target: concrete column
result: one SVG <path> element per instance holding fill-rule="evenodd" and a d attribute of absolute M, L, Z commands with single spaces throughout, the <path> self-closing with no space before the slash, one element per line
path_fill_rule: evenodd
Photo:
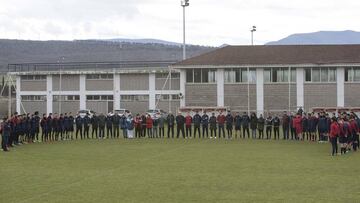
<path fill-rule="evenodd" d="M 224 105 L 224 69 L 218 69 L 217 72 L 217 106 L 219 107 L 223 107 Z"/>
<path fill-rule="evenodd" d="M 46 81 L 47 85 L 46 84 L 47 88 L 46 99 L 47 107 L 46 105 L 47 114 L 52 113 L 53 113 L 53 84 L 52 75 L 47 75 Z"/>
<path fill-rule="evenodd" d="M 297 98 L 297 108 L 301 107 L 304 108 L 304 75 L 304 68 L 297 68 L 296 71 L 296 80 Z"/>
<path fill-rule="evenodd" d="M 86 75 L 80 75 L 80 85 L 79 83 L 80 91 L 80 107 L 79 107 L 81 110 L 86 109 Z"/>
<path fill-rule="evenodd" d="M 186 100 L 185 92 L 186 86 L 185 88 L 186 82 L 186 70 L 182 69 L 180 71 L 180 92 L 183 96 L 184 97 L 180 99 L 180 107 L 185 107 L 186 105 L 185 98 Z"/>
<path fill-rule="evenodd" d="M 257 76 L 256 83 L 256 91 L 257 109 L 257 115 L 260 116 L 260 114 L 264 114 L 264 69 L 262 68 L 257 68 L 256 71 L 256 78 Z"/>
<path fill-rule="evenodd" d="M 156 88 L 155 84 L 156 82 L 155 73 L 150 73 L 149 76 L 149 109 L 155 109 L 156 107 Z"/>
<path fill-rule="evenodd" d="M 345 105 L 345 98 L 344 94 L 345 88 L 344 90 L 345 76 L 345 71 L 344 67 L 338 67 L 337 70 L 337 102 L 337 106 L 340 107 L 344 107 Z"/>
<path fill-rule="evenodd" d="M 114 82 L 113 80 L 114 86 L 114 96 L 113 94 L 114 100 L 114 110 L 116 109 L 120 109 L 120 81 L 120 74 L 114 74 Z"/>
<path fill-rule="evenodd" d="M 21 97 L 20 93 L 21 89 L 21 78 L 20 76 L 16 76 L 16 113 L 17 111 L 20 115 L 21 109 Z M 9 76 L 7 77 L 11 77 L 13 76 Z M 11 86 L 12 85 L 8 84 L 9 85 Z M 9 78 L 8 81 L 9 83 Z M 10 102 L 12 102 L 11 100 Z"/>

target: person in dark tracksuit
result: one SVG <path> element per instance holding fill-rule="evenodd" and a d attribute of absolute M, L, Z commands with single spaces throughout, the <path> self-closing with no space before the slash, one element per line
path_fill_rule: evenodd
<path fill-rule="evenodd" d="M 159 136 L 160 138 L 164 138 L 165 136 L 164 131 L 165 133 L 165 117 L 162 115 L 160 115 L 159 119 L 158 117 L 159 132 Z"/>
<path fill-rule="evenodd" d="M 266 128 L 266 139 L 271 139 L 272 135 L 273 121 L 273 119 L 271 115 L 270 115 L 266 118 L 265 122 Z"/>
<path fill-rule="evenodd" d="M 174 129 L 175 119 L 174 115 L 170 112 L 169 113 L 166 120 L 167 120 L 168 126 L 167 137 L 170 138 L 170 133 L 170 131 L 172 136 L 171 137 L 174 138 Z"/>
<path fill-rule="evenodd" d="M 69 112 L 69 138 L 67 138 L 73 140 L 74 126 L 75 119 L 72 114 L 73 113 Z"/>
<path fill-rule="evenodd" d="M 141 138 L 141 119 L 140 114 L 137 114 L 135 117 L 134 121 L 135 133 L 135 138 Z"/>
<path fill-rule="evenodd" d="M 10 121 L 6 116 L 3 120 L 2 124 L 1 125 L 1 129 L 2 139 L 1 146 L 4 152 L 5 152 L 9 151 L 8 147 L 9 139 L 11 131 L 11 126 Z"/>
<path fill-rule="evenodd" d="M 259 135 L 259 139 L 263 139 L 264 137 L 264 133 L 265 119 L 264 119 L 262 114 L 261 113 L 259 119 L 258 117 L 257 127 Z"/>
<path fill-rule="evenodd" d="M 210 138 L 212 138 L 216 139 L 217 135 L 216 137 L 217 132 L 216 134 L 217 128 L 217 119 L 214 112 L 213 114 L 212 112 L 212 115 L 209 120 L 210 130 Z"/>
<path fill-rule="evenodd" d="M 67 113 L 64 113 L 64 122 L 63 120 L 64 124 L 64 140 L 68 140 L 69 139 L 70 127 L 70 120 Z"/>
<path fill-rule="evenodd" d="M 209 117 L 206 113 L 206 111 L 205 111 L 203 116 L 201 117 L 202 129 L 202 138 L 206 137 L 205 136 L 205 132 L 206 134 L 207 139 L 208 137 L 208 127 Z"/>
<path fill-rule="evenodd" d="M 234 119 L 230 111 L 228 111 L 228 114 L 226 116 L 226 127 L 228 138 L 228 139 L 232 139 L 233 124 L 234 120 Z"/>
<path fill-rule="evenodd" d="M 288 116 L 286 111 L 284 111 L 282 117 L 281 121 L 283 133 L 283 138 L 284 140 L 288 140 L 289 138 L 289 136 L 290 120 L 289 116 Z"/>
<path fill-rule="evenodd" d="M 47 118 L 47 125 L 46 123 L 47 127 L 48 135 L 48 140 L 50 141 L 54 140 L 52 138 L 53 133 L 52 130 L 52 113 L 49 113 L 48 117 Z"/>
<path fill-rule="evenodd" d="M 197 110 L 196 113 L 193 117 L 194 129 L 194 138 L 196 138 L 196 134 L 198 134 L 199 139 L 201 135 L 200 132 L 200 127 L 202 118 L 201 117 L 198 112 Z"/>
<path fill-rule="evenodd" d="M 78 135 L 80 132 L 80 138 L 83 139 L 83 117 L 82 119 L 80 115 L 77 115 L 76 119 L 75 120 L 76 129 L 75 138 L 78 139 Z"/>
<path fill-rule="evenodd" d="M 176 116 L 177 132 L 177 138 L 179 138 L 180 134 L 180 132 L 185 140 L 185 131 L 184 127 L 185 123 L 185 117 L 180 113 Z"/>
<path fill-rule="evenodd" d="M 302 137 L 304 141 L 306 136 L 308 140 L 309 137 L 309 123 L 308 125 L 309 118 L 305 115 L 307 114 L 304 114 L 302 120 Z"/>
<path fill-rule="evenodd" d="M 60 114 L 59 121 L 59 128 L 60 140 L 63 140 L 64 138 L 65 127 L 65 123 L 64 119 L 63 114 Z"/>
<path fill-rule="evenodd" d="M 99 139 L 104 139 L 105 137 L 105 132 L 106 118 L 104 114 L 102 113 L 100 113 L 99 117 L 98 115 L 99 127 Z"/>
<path fill-rule="evenodd" d="M 296 138 L 296 132 L 293 121 L 294 117 L 294 116 L 292 113 L 289 117 L 289 131 L 291 136 L 291 140 L 297 139 Z"/>
<path fill-rule="evenodd" d="M 47 119 L 46 114 L 43 114 L 43 118 L 41 119 L 40 124 L 42 131 L 41 139 L 43 143 L 44 142 L 48 140 L 48 134 L 47 123 Z"/>
<path fill-rule="evenodd" d="M 91 122 L 91 117 L 90 119 L 89 114 L 86 114 L 83 120 L 84 122 L 84 140 L 85 138 L 89 139 L 90 138 L 89 135 L 89 130 Z"/>
<path fill-rule="evenodd" d="M 110 138 L 112 138 L 113 124 L 112 120 L 112 116 L 110 115 L 109 114 L 106 118 L 106 126 L 107 136 L 108 140 Z"/>
<path fill-rule="evenodd" d="M 91 119 L 92 130 L 91 135 L 92 133 L 92 139 L 94 139 L 94 135 L 95 133 L 95 137 L 97 140 L 98 136 L 99 120 L 97 115 L 95 114 L 97 113 L 94 113 Z"/>
<path fill-rule="evenodd" d="M 190 113 L 187 113 L 187 117 L 186 115 L 185 120 L 186 136 L 187 138 L 191 138 L 192 136 L 192 116 L 191 118 Z"/>
<path fill-rule="evenodd" d="M 122 118 L 117 112 L 114 115 L 112 120 L 113 124 L 113 137 L 115 138 L 119 138 L 120 136 L 120 125 L 123 130 L 125 128 L 127 132 L 126 125 L 126 118 L 124 114 Z M 125 125 L 121 125 L 121 120 L 122 122 L 125 118 Z M 126 137 L 125 134 L 124 137 Z M 124 133 L 124 130 L 123 131 Z"/>
<path fill-rule="evenodd" d="M 224 139 L 225 137 L 225 132 L 224 127 L 226 118 L 222 113 L 221 111 L 220 113 L 217 117 L 218 129 L 219 140 L 221 137 L 222 134 Z"/>
<path fill-rule="evenodd" d="M 257 129 L 258 119 L 255 113 L 252 113 L 250 119 L 250 125 L 252 137 L 252 139 L 256 139 L 256 133 Z"/>
<path fill-rule="evenodd" d="M 280 120 L 278 116 L 276 114 L 273 120 L 274 137 L 275 141 L 277 139 L 281 139 L 279 137 L 279 130 L 281 121 Z"/>
<path fill-rule="evenodd" d="M 115 122 L 118 122 L 118 126 L 120 126 L 122 130 L 123 138 L 128 138 L 127 131 L 127 119 L 125 115 L 124 113 L 119 119 L 119 120 Z"/>
<path fill-rule="evenodd" d="M 146 116 L 143 114 L 141 117 L 141 131 L 142 137 L 146 137 Z"/>
<path fill-rule="evenodd" d="M 239 113 L 240 112 L 236 112 L 236 114 L 234 118 L 235 128 L 235 138 L 237 138 L 238 134 L 239 131 L 239 138 L 241 138 L 241 128 L 242 118 Z"/>
<path fill-rule="evenodd" d="M 247 113 L 245 111 L 242 117 L 242 122 L 243 134 L 243 138 L 245 138 L 245 133 L 247 133 L 248 138 L 250 138 L 249 125 L 250 119 Z"/>
<path fill-rule="evenodd" d="M 58 141 L 60 131 L 59 124 L 60 124 L 59 122 L 59 118 L 57 114 L 55 112 L 54 117 L 52 121 L 52 126 L 54 134 L 54 141 Z"/>

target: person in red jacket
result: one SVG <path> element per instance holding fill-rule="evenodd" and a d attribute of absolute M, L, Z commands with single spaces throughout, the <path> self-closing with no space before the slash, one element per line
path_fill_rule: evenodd
<path fill-rule="evenodd" d="M 330 135 L 329 133 L 330 142 L 332 146 L 332 156 L 336 155 L 338 151 L 337 140 L 338 134 L 339 136 L 339 125 L 336 120 L 337 119 L 333 117 L 332 120 L 330 127 Z"/>
<path fill-rule="evenodd" d="M 298 140 L 301 139 L 302 141 L 302 119 L 301 114 L 298 113 L 294 119 L 293 120 L 293 125 L 295 129 L 296 133 L 296 137 L 297 135 L 296 139 Z"/>
<path fill-rule="evenodd" d="M 139 114 L 137 114 L 134 120 L 135 134 L 135 138 L 140 138 L 141 136 L 141 118 Z"/>
<path fill-rule="evenodd" d="M 222 110 L 218 116 L 217 115 L 217 120 L 219 132 L 218 135 L 219 133 L 219 138 L 221 138 L 221 133 L 223 134 L 223 138 L 225 138 L 225 133 L 224 126 L 226 117 L 224 116 Z"/>
<path fill-rule="evenodd" d="M 191 131 L 192 125 L 192 117 L 191 117 L 189 112 L 188 112 L 186 117 L 185 118 L 185 122 L 186 134 L 186 138 L 191 138 L 192 134 L 192 129 Z"/>
<path fill-rule="evenodd" d="M 146 118 L 146 125 L 147 133 L 149 138 L 153 138 L 152 133 L 153 124 L 153 120 L 149 114 L 148 114 Z"/>
<path fill-rule="evenodd" d="M 346 137 L 347 127 L 348 126 L 344 125 L 344 121 L 341 117 L 339 121 L 338 120 L 339 128 L 339 138 L 340 148 L 341 154 L 345 154 L 346 152 L 346 144 L 347 142 Z"/>

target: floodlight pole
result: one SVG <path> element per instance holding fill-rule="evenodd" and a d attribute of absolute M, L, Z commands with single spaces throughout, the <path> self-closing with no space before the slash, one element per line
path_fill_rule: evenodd
<path fill-rule="evenodd" d="M 186 48 L 185 33 L 185 7 L 189 6 L 189 0 L 183 0 L 181 1 L 181 5 L 183 8 L 183 60 L 187 59 L 186 58 Z"/>
<path fill-rule="evenodd" d="M 253 38 L 254 33 L 256 30 L 256 26 L 252 26 L 252 29 L 250 30 L 251 32 L 251 44 L 253 47 L 254 43 L 254 36 Z"/>

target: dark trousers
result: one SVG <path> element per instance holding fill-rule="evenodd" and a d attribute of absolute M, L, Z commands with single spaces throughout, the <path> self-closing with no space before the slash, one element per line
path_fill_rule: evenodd
<path fill-rule="evenodd" d="M 272 127 L 271 126 L 267 126 L 266 129 L 266 139 L 271 139 L 272 135 Z"/>
<path fill-rule="evenodd" d="M 285 140 L 289 139 L 289 128 L 287 126 L 283 126 L 283 139 Z"/>
<path fill-rule="evenodd" d="M 205 137 L 205 133 L 206 133 L 206 137 L 208 137 L 208 125 L 203 125 L 202 128 L 202 137 L 204 138 Z"/>
<path fill-rule="evenodd" d="M 177 138 L 179 138 L 180 133 L 180 131 L 184 139 L 185 137 L 185 133 L 184 126 L 182 125 L 177 125 Z"/>
<path fill-rule="evenodd" d="M 136 127 L 135 130 L 135 138 L 140 138 L 141 136 L 141 128 L 140 127 Z"/>
<path fill-rule="evenodd" d="M 100 126 L 99 129 L 99 138 L 104 138 L 105 137 L 104 133 L 105 135 L 105 127 L 104 126 Z"/>
<path fill-rule="evenodd" d="M 119 138 L 120 134 L 120 127 L 118 126 L 114 126 L 113 131 L 113 137 L 115 138 Z"/>
<path fill-rule="evenodd" d="M 216 127 L 210 127 L 210 137 L 212 137 L 216 138 L 217 136 L 216 130 L 217 131 Z"/>
<path fill-rule="evenodd" d="M 147 128 L 148 138 L 153 138 L 152 128 Z"/>
<path fill-rule="evenodd" d="M 108 126 L 106 127 L 107 131 L 107 138 L 113 137 L 112 136 L 112 126 Z"/>
<path fill-rule="evenodd" d="M 9 140 L 9 136 L 5 135 L 7 136 L 3 135 L 2 138 L 2 140 L 1 145 L 3 150 L 6 151 L 7 151 L 7 145 Z"/>
<path fill-rule="evenodd" d="M 338 150 L 337 142 L 337 138 L 335 137 L 330 137 L 330 141 L 332 146 L 332 155 L 333 155 L 337 154 Z"/>
<path fill-rule="evenodd" d="M 226 127 L 227 131 L 228 137 L 230 140 L 232 137 L 232 130 L 233 132 L 232 126 L 228 126 Z"/>
<path fill-rule="evenodd" d="M 174 126 L 172 125 L 170 126 L 168 126 L 168 128 L 167 137 L 170 138 L 170 134 L 170 132 L 172 136 L 171 137 L 174 138 Z"/>
<path fill-rule="evenodd" d="M 262 129 L 258 129 L 259 137 L 259 139 L 263 139 L 264 137 L 264 130 Z"/>
<path fill-rule="evenodd" d="M 200 132 L 200 126 L 196 126 L 198 125 L 194 126 L 194 138 L 196 138 L 196 134 L 198 134 L 199 139 L 201 135 Z"/>
<path fill-rule="evenodd" d="M 296 132 L 295 128 L 292 127 L 290 128 L 291 140 L 296 139 Z"/>
<path fill-rule="evenodd" d="M 142 125 L 141 129 L 141 133 L 142 137 L 146 137 L 146 125 Z"/>
<path fill-rule="evenodd" d="M 81 140 L 83 136 L 83 131 L 82 127 L 78 126 L 76 128 L 76 132 L 75 136 L 77 140 L 78 138 L 78 133 L 80 133 Z"/>
<path fill-rule="evenodd" d="M 159 136 L 160 138 L 164 138 L 165 137 L 164 134 L 164 127 L 159 127 Z"/>
<path fill-rule="evenodd" d="M 279 139 L 279 126 L 275 126 L 274 129 L 274 139 Z"/>
<path fill-rule="evenodd" d="M 243 126 L 242 130 L 243 128 L 243 138 L 245 138 L 245 134 L 246 132 L 249 139 L 250 137 L 249 127 L 247 126 Z"/>
<path fill-rule="evenodd" d="M 96 126 L 97 127 L 93 126 L 92 131 L 92 138 L 94 138 L 94 134 L 95 134 L 95 138 L 98 138 L 98 127 Z"/>
<path fill-rule="evenodd" d="M 219 137 L 220 139 L 222 134 L 224 139 L 225 138 L 225 134 L 224 125 L 220 125 L 222 124 L 218 125 L 219 130 L 218 131 L 218 132 Z"/>
<path fill-rule="evenodd" d="M 85 126 L 84 129 L 84 138 L 88 138 L 89 140 L 89 126 Z"/>
<path fill-rule="evenodd" d="M 192 131 L 191 126 L 186 126 L 186 136 L 187 138 L 192 136 Z"/>

